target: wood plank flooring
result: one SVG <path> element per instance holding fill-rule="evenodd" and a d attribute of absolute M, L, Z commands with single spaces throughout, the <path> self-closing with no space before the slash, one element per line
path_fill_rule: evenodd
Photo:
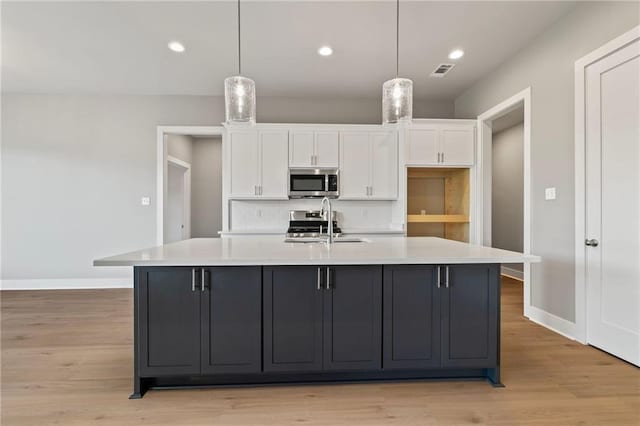
<path fill-rule="evenodd" d="M 504 278 L 502 300 L 502 379 L 507 388 L 493 388 L 483 381 L 456 381 L 292 386 L 149 391 L 142 400 L 130 400 L 132 368 L 132 291 L 124 289 L 57 291 L 1 291 L 2 346 L 1 425 L 101 425 L 276 425 L 299 424 L 322 425 L 455 425 L 472 424 L 519 425 L 640 425 L 640 370 L 601 351 L 569 340 L 522 318 L 522 289 L 519 283 Z"/>

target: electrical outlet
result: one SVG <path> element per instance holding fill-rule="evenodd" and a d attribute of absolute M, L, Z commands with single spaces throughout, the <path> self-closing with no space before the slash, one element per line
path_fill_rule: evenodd
<path fill-rule="evenodd" d="M 148 197 L 142 197 L 141 200 L 141 205 L 144 206 L 149 206 L 150 204 L 150 198 Z"/>
<path fill-rule="evenodd" d="M 545 191 L 545 200 L 555 200 L 556 198 L 556 188 L 554 187 L 550 187 L 552 188 L 546 188 Z"/>

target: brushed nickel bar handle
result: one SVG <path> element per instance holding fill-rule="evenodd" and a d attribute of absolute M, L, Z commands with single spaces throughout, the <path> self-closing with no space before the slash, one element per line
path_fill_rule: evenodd
<path fill-rule="evenodd" d="M 326 272 L 326 289 L 329 290 L 331 289 L 331 285 L 330 278 L 331 277 L 330 273 L 330 269 L 331 268 L 327 267 Z"/>
<path fill-rule="evenodd" d="M 445 287 L 448 288 L 449 288 L 449 266 L 446 266 L 445 273 Z"/>
<path fill-rule="evenodd" d="M 322 287 L 321 282 L 321 267 L 318 267 L 317 270 L 317 290 L 321 290 Z"/>
<path fill-rule="evenodd" d="M 195 292 L 196 282 L 196 269 L 194 268 L 192 268 L 192 292 Z"/>
<path fill-rule="evenodd" d="M 441 287 L 441 268 L 438 264 L 438 266 L 436 266 L 437 270 L 437 278 L 436 276 L 437 284 L 437 288 L 440 289 Z"/>
<path fill-rule="evenodd" d="M 205 276 L 206 272 L 204 268 L 201 271 L 201 291 L 204 292 L 205 290 Z"/>

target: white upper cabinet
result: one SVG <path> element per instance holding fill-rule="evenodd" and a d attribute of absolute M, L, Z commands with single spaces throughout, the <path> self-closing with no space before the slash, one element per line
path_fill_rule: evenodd
<path fill-rule="evenodd" d="M 297 130 L 291 132 L 291 136 L 289 144 L 289 167 L 333 167 L 337 168 L 339 165 L 339 135 L 338 131 L 329 131 Z"/>
<path fill-rule="evenodd" d="M 347 131 L 341 132 L 340 149 L 340 178 L 341 186 L 340 199 L 353 200 L 392 200 L 398 198 L 398 154 L 397 133 L 393 131 L 370 132 L 364 131 Z"/>
<path fill-rule="evenodd" d="M 249 131 L 235 131 L 229 132 L 229 136 L 230 174 L 230 196 L 235 197 L 250 197 L 257 196 L 257 189 L 259 178 L 259 152 L 258 135 L 257 131 L 247 130 Z"/>
<path fill-rule="evenodd" d="M 370 181 L 370 149 L 369 134 L 366 132 L 342 132 L 340 144 L 340 161 L 341 165 L 340 170 L 340 199 L 365 199 L 368 197 Z"/>
<path fill-rule="evenodd" d="M 474 165 L 474 153 L 475 127 L 469 126 L 452 126 L 442 128 L 440 133 L 441 149 L 441 163 L 448 165 Z"/>
<path fill-rule="evenodd" d="M 474 165 L 475 125 L 473 121 L 462 121 L 458 123 L 454 122 L 427 123 L 413 124 L 406 132 L 406 165 L 423 166 L 470 166 Z"/>
<path fill-rule="evenodd" d="M 440 129 L 435 125 L 431 126 L 422 126 L 418 129 L 408 129 L 406 133 L 406 143 L 407 163 L 416 164 L 434 164 L 438 162 L 440 149 L 440 140 L 439 135 Z"/>
<path fill-rule="evenodd" d="M 287 185 L 288 130 L 267 130 L 263 131 L 251 130 L 231 130 L 229 134 L 230 176 L 229 197 L 242 199 L 253 198 L 288 199 Z"/>
<path fill-rule="evenodd" d="M 288 170 L 287 163 L 288 141 L 288 131 L 284 130 L 276 131 L 263 131 L 259 132 L 260 144 L 260 160 L 259 165 L 260 171 L 259 196 L 265 198 L 278 198 L 288 199 Z"/>
<path fill-rule="evenodd" d="M 332 167 L 339 168 L 339 135 L 338 131 L 319 131 L 315 133 L 315 165 L 321 167 Z"/>

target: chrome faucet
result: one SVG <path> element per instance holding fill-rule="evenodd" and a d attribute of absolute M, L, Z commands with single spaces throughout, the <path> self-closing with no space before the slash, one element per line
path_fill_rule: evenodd
<path fill-rule="evenodd" d="M 333 230 L 332 209 L 331 202 L 328 197 L 324 197 L 321 202 L 320 213 L 322 217 L 325 212 L 324 207 L 326 202 L 328 206 L 328 210 L 326 212 L 328 216 L 327 218 L 328 226 L 328 239 L 327 241 L 329 244 L 333 243 Z"/>

